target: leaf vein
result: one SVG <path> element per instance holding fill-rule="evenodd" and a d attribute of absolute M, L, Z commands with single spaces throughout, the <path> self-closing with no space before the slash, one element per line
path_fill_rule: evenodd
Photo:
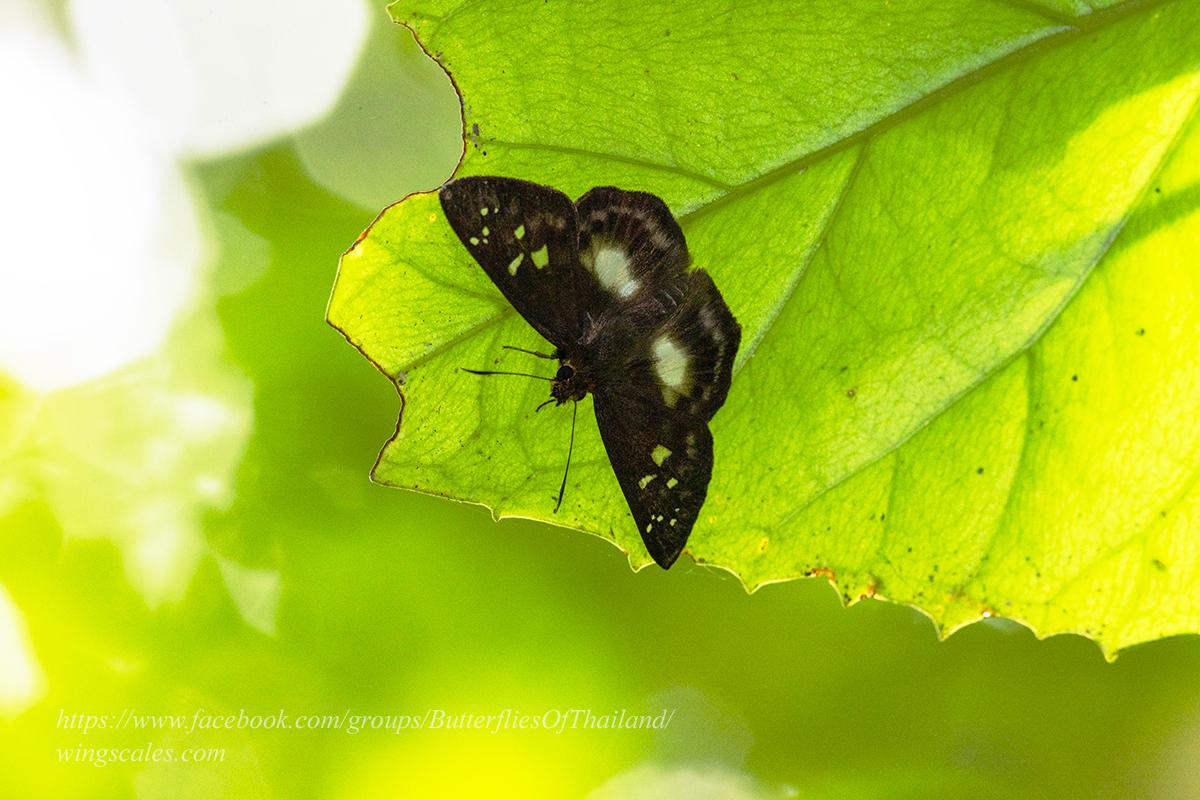
<path fill-rule="evenodd" d="M 510 150 L 524 150 L 549 153 L 621 163 L 676 175 L 725 191 L 732 189 L 732 185 L 712 177 L 677 165 L 663 163 L 643 158 L 548 143 L 534 142 L 515 142 L 496 139 L 486 140 L 486 146 L 497 146 Z"/>
<path fill-rule="evenodd" d="M 1121 538 L 1098 553 L 1062 584 L 1058 590 L 1046 600 L 1046 605 L 1052 604 L 1061 598 L 1064 594 L 1091 574 L 1100 566 L 1140 539 L 1144 540 L 1154 530 L 1173 514 L 1176 509 L 1191 496 L 1192 492 L 1200 483 L 1200 456 L 1193 471 L 1183 482 L 1180 489 L 1171 497 L 1165 505 L 1152 514 L 1150 519 L 1134 533 Z"/>
<path fill-rule="evenodd" d="M 832 207 L 822 222 L 814 244 L 807 257 L 794 271 L 794 276 L 769 311 L 753 337 L 741 350 L 733 368 L 734 378 L 754 354 L 761 342 L 772 328 L 776 320 L 791 299 L 823 245 L 835 218 L 844 206 L 844 202 L 857 178 L 865 161 L 868 143 L 864 142 L 857 155 L 856 160 L 846 178 Z"/>
<path fill-rule="evenodd" d="M 1004 529 L 1012 512 L 1014 501 L 1018 492 L 1018 484 L 1023 478 L 1023 468 L 1029 455 L 1029 446 L 1033 433 L 1035 402 L 1035 389 L 1038 372 L 1034 349 L 1028 349 L 1021 354 L 1025 361 L 1025 417 L 1021 442 L 1016 464 L 1005 497 L 1005 501 L 987 539 L 978 550 L 979 555 L 972 580 L 977 582 L 983 571 L 983 565 L 987 563 L 996 542 Z"/>
<path fill-rule="evenodd" d="M 443 342 L 410 362 L 405 366 L 405 370 L 411 370 L 437 357 L 456 346 L 465 340 L 499 323 L 504 321 L 515 313 L 511 306 L 502 309 L 497 313 L 471 325 L 458 334 Z"/>
<path fill-rule="evenodd" d="M 747 194 L 751 194 L 775 183 L 877 134 L 886 131 L 932 106 L 952 97 L 987 78 L 1044 51 L 1058 47 L 1137 13 L 1149 10 L 1174 0 L 1129 0 L 1089 17 L 1086 23 L 1049 30 L 1046 35 L 1007 53 L 986 64 L 954 78 L 859 130 L 780 165 L 732 187 L 727 193 L 694 208 L 679 217 L 680 224 L 711 213 Z"/>
<path fill-rule="evenodd" d="M 1033 0 L 992 0 L 995 4 L 1030 13 L 1051 21 L 1058 25 L 1072 28 L 1077 27 L 1079 20 L 1077 16 L 1056 11 Z"/>
<path fill-rule="evenodd" d="M 1193 99 L 1191 108 L 1144 184 L 1137 197 L 1132 201 L 1122 217 L 1116 224 L 1090 264 L 1082 271 L 1075 283 L 1038 329 L 1031 334 L 1030 338 L 1009 356 L 981 373 L 978 380 L 951 397 L 905 436 L 901 437 L 892 445 L 859 466 L 850 470 L 815 494 L 780 520 L 779 525 L 785 524 L 835 489 L 896 451 L 963 399 L 1038 344 L 1086 282 L 1096 268 L 1107 256 L 1132 215 L 1174 152 L 1200 106 L 1200 94 Z"/>

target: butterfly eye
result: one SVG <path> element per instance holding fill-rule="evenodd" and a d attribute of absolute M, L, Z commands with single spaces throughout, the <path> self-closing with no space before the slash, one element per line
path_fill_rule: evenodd
<path fill-rule="evenodd" d="M 563 381 L 568 380 L 573 377 L 574 373 L 573 368 L 567 365 L 561 365 L 556 374 L 556 380 Z"/>

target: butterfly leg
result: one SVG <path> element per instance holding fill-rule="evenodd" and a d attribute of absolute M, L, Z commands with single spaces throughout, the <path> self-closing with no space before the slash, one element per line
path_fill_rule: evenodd
<path fill-rule="evenodd" d="M 514 351 L 529 354 L 541 358 L 549 360 L 554 360 L 558 358 L 558 356 L 508 345 L 502 345 L 502 348 Z"/>
<path fill-rule="evenodd" d="M 462 367 L 459 368 L 463 371 L 471 374 L 488 376 L 489 375 L 505 375 L 525 377 L 548 381 L 553 381 L 554 379 L 550 377 L 524 373 L 504 371 L 484 370 L 479 370 Z"/>
<path fill-rule="evenodd" d="M 571 433 L 567 460 L 562 481 L 553 513 L 557 513 L 561 505 L 565 491 L 566 484 L 572 455 L 575 435 L 575 430 L 578 402 L 573 402 L 573 409 Z"/>

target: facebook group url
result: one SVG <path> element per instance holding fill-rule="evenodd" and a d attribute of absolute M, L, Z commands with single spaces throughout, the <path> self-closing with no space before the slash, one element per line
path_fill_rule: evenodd
<path fill-rule="evenodd" d="M 452 712 L 445 709 L 429 708 L 418 714 L 369 714 L 352 712 L 292 715 L 283 709 L 270 713 L 248 713 L 244 708 L 235 713 L 218 714 L 199 707 L 193 713 L 175 714 L 144 713 L 128 708 L 117 714 L 96 714 L 59 710 L 58 729 L 77 731 L 84 735 L 96 732 L 143 731 L 170 731 L 187 735 L 201 732 L 278 730 L 339 731 L 349 735 L 370 731 L 399 734 L 409 731 L 468 730 L 498 733 L 505 731 L 547 731 L 557 733 L 580 730 L 664 730 L 671 724 L 676 710 L 664 708 L 647 713 L 631 713 L 626 709 L 598 711 L 588 708 L 552 708 L 533 713 L 507 708 L 494 713 Z"/>

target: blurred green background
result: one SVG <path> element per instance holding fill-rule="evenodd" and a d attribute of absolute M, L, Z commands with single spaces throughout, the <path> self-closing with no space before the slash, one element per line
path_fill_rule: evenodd
<path fill-rule="evenodd" d="M 1039 642 L 1018 624 L 990 619 L 938 643 L 932 623 L 912 609 L 869 600 L 846 610 L 823 579 L 774 585 L 748 597 L 734 578 L 690 564 L 633 574 L 619 551 L 599 539 L 524 521 L 493 522 L 486 510 L 371 485 L 367 470 L 394 426 L 399 403 L 392 386 L 322 320 L 339 255 L 386 204 L 449 178 L 462 145 L 458 108 L 450 83 L 404 31 L 371 7 L 357 64 L 333 106 L 321 119 L 234 153 L 180 156 L 205 243 L 196 286 L 154 352 L 74 385 L 34 391 L 15 376 L 0 386 L 0 797 L 274 798 L 279 797 L 929 797 L 1200 798 L 1200 638 L 1186 637 L 1133 648 L 1109 665 L 1093 643 L 1070 635 Z M 135 715 L 400 715 L 566 711 L 655 713 L 675 710 L 663 730 L 359 730 L 81 730 L 63 721 L 74 714 Z M 71 748 L 141 747 L 223 748 L 217 764 L 72 763 Z M 58 13 L 59 35 L 70 42 L 72 17 Z"/>

